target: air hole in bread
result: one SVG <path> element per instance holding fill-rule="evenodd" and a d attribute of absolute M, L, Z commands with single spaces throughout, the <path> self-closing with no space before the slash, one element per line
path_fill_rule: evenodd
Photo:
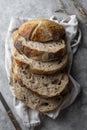
<path fill-rule="evenodd" d="M 41 64 L 39 61 L 39 66 Z"/>
<path fill-rule="evenodd" d="M 22 83 L 21 79 L 18 79 L 18 83 L 21 84 L 22 84 Z"/>
<path fill-rule="evenodd" d="M 47 102 L 40 104 L 43 106 L 48 106 L 50 104 Z"/>
<path fill-rule="evenodd" d="M 23 66 L 21 66 L 21 69 L 23 69 Z"/>
<path fill-rule="evenodd" d="M 31 83 L 35 83 L 33 79 L 31 82 Z"/>
<path fill-rule="evenodd" d="M 44 76 L 42 76 L 42 79 L 44 79 Z"/>
<path fill-rule="evenodd" d="M 29 69 L 29 65 L 26 65 L 25 68 L 26 70 Z"/>
<path fill-rule="evenodd" d="M 16 84 L 17 82 L 16 78 L 15 80 L 14 80 Z"/>
<path fill-rule="evenodd" d="M 21 83 L 21 87 L 24 87 L 23 83 L 22 85 Z"/>
<path fill-rule="evenodd" d="M 48 86 L 48 84 L 46 83 L 43 84 L 46 86 Z"/>
<path fill-rule="evenodd" d="M 61 45 L 61 43 L 58 44 Z"/>
<path fill-rule="evenodd" d="M 49 56 L 49 58 L 55 58 L 57 56 L 53 55 L 53 53 L 50 53 Z"/>
<path fill-rule="evenodd" d="M 23 97 L 25 101 L 26 99 L 25 95 L 24 97 Z"/>
<path fill-rule="evenodd" d="M 61 79 L 60 82 L 57 84 L 60 85 L 61 83 Z"/>
<path fill-rule="evenodd" d="M 51 47 L 52 47 L 52 45 L 48 46 Z"/>
<path fill-rule="evenodd" d="M 55 84 L 56 84 L 58 80 L 59 79 L 55 79 L 50 83 Z"/>
<path fill-rule="evenodd" d="M 27 72 L 25 70 L 21 71 L 25 74 L 27 74 Z"/>

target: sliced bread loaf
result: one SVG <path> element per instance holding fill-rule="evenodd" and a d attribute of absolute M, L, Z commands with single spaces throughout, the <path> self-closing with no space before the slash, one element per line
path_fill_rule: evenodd
<path fill-rule="evenodd" d="M 35 60 L 44 61 L 48 61 L 55 60 L 61 58 L 62 58 L 62 57 L 65 53 L 66 52 L 66 48 L 65 41 L 63 40 L 58 41 L 54 42 L 53 41 L 51 42 L 47 42 L 43 44 L 44 43 L 31 41 L 26 41 L 24 37 L 20 36 L 16 36 L 19 35 L 15 33 L 14 38 L 14 45 L 15 47 L 21 54 L 25 54 L 26 56 Z"/>
<path fill-rule="evenodd" d="M 28 67 L 30 71 L 36 74 L 43 74 L 48 75 L 49 74 L 53 74 L 63 69 L 66 65 L 68 60 L 68 56 L 66 55 L 61 59 L 57 60 L 59 61 L 54 61 L 46 62 L 36 61 L 32 59 L 28 58 L 24 55 L 21 55 L 19 52 L 15 51 L 14 56 L 14 58 L 16 62 L 19 66 L 26 66 L 26 65 L 30 67 Z"/>
<path fill-rule="evenodd" d="M 60 73 L 53 75 L 48 76 L 44 75 L 37 75 L 29 72 L 29 68 L 27 66 L 25 67 L 21 67 L 23 68 L 19 67 L 15 62 L 14 72 L 16 76 L 17 77 L 22 80 L 23 84 L 25 84 L 27 88 L 36 93 L 39 95 L 44 96 L 42 97 L 48 98 L 60 95 L 63 91 L 65 91 L 68 85 L 69 79 L 68 80 L 68 75 L 64 73 Z"/>
<path fill-rule="evenodd" d="M 31 92 L 31 91 L 27 89 L 25 85 L 22 85 L 24 84 L 20 81 L 22 80 L 17 79 L 17 78 L 14 74 L 13 82 L 15 95 L 17 99 L 22 100 L 26 105 L 27 106 L 32 109 L 39 110 L 37 111 L 44 112 L 48 112 L 58 108 L 62 102 L 63 100 L 64 99 L 60 96 L 57 96 L 59 97 L 48 99 L 50 98 L 46 99 L 45 99 L 41 97 L 36 94 Z"/>

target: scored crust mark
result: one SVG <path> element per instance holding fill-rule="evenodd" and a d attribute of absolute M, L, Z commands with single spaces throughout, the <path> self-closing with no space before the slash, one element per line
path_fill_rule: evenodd
<path fill-rule="evenodd" d="M 56 23 L 51 21 L 49 22 L 43 20 L 43 22 L 42 20 L 40 26 L 38 26 L 38 27 L 32 38 L 32 40 L 37 41 L 38 41 L 39 38 L 39 42 L 41 40 L 42 42 L 53 41 L 51 40 L 57 41 L 61 38 L 65 39 L 64 35 L 65 36 L 64 28 L 60 25 L 61 26 L 57 25 L 56 24 Z M 39 36 L 41 37 L 38 37 Z"/>
<path fill-rule="evenodd" d="M 46 99 L 38 95 L 27 89 L 25 85 L 18 79 L 16 77 L 14 73 L 13 75 L 13 81 L 14 91 L 17 99 L 18 98 L 20 100 L 22 100 L 26 105 L 32 109 L 39 110 L 37 111 L 44 112 L 48 112 L 54 110 L 58 108 L 62 102 L 63 99 L 62 96 L 59 96 L 55 98 L 51 98 L 50 100 L 50 98 Z"/>
<path fill-rule="evenodd" d="M 39 38 L 39 41 L 43 42 L 52 41 L 53 40 L 50 33 L 48 31 L 44 24 L 42 24 L 42 21 L 39 21 L 39 23 L 37 27 L 32 34 L 31 39 L 33 41 L 38 41 Z"/>
<path fill-rule="evenodd" d="M 31 37 L 33 32 L 34 32 L 34 30 L 38 27 L 38 23 L 35 27 L 34 26 L 32 30 L 29 35 L 29 37 L 25 40 L 30 40 Z"/>
<path fill-rule="evenodd" d="M 24 24 L 18 29 L 18 34 L 22 36 L 27 40 L 29 40 L 30 36 L 31 38 L 32 33 L 34 30 L 38 25 L 39 24 L 33 24 L 32 22 L 30 23 L 28 22 Z"/>

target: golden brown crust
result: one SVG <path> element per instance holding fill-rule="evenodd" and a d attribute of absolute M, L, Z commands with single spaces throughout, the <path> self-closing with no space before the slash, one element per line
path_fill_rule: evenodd
<path fill-rule="evenodd" d="M 18 30 L 18 34 L 22 36 L 27 40 L 29 40 L 41 42 L 54 41 L 58 41 L 60 39 L 65 39 L 65 30 L 63 26 L 50 20 L 42 19 L 39 19 L 35 20 L 31 20 L 28 22 L 27 22 L 20 26 L 20 28 Z"/>
<path fill-rule="evenodd" d="M 31 22 L 27 22 L 25 23 L 19 28 L 18 33 L 18 34 L 22 36 L 27 40 L 29 40 L 34 29 L 35 29 L 38 24 L 36 22 L 32 21 Z"/>

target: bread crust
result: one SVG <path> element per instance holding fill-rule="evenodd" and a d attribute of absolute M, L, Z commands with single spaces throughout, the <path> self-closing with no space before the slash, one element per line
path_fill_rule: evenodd
<path fill-rule="evenodd" d="M 65 37 L 65 30 L 63 26 L 53 21 L 45 19 L 37 19 L 35 20 L 30 20 L 29 22 L 25 22 L 23 25 L 22 24 L 18 30 L 18 34 L 22 36 L 27 40 L 29 40 L 41 42 L 54 41 L 58 41 L 60 39 L 64 39 Z"/>

